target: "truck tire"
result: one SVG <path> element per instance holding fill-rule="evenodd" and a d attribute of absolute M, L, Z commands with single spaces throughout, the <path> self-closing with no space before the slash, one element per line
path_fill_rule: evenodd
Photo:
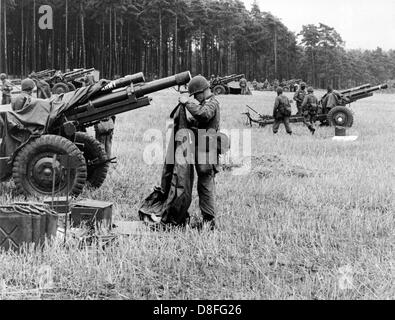
<path fill-rule="evenodd" d="M 352 112 L 349 108 L 341 106 L 338 106 L 333 108 L 329 111 L 327 116 L 329 124 L 332 126 L 348 127 L 352 127 L 354 121 L 354 117 Z"/>
<path fill-rule="evenodd" d="M 108 158 L 104 148 L 102 144 L 93 137 L 85 133 L 77 132 L 75 136 L 75 141 L 77 145 L 82 152 L 86 161 L 87 169 L 87 185 L 92 188 L 100 188 L 106 179 L 109 168 Z M 96 164 L 93 162 L 95 161 L 99 162 Z"/>
<path fill-rule="evenodd" d="M 69 92 L 69 88 L 67 84 L 63 83 L 58 83 L 53 86 L 52 91 L 53 94 L 61 94 Z"/>
<path fill-rule="evenodd" d="M 215 95 L 222 95 L 226 94 L 226 88 L 222 85 L 219 85 L 215 86 L 213 91 Z"/>
<path fill-rule="evenodd" d="M 75 144 L 63 137 L 54 135 L 44 135 L 27 143 L 18 153 L 13 164 L 13 178 L 18 192 L 27 196 L 35 196 L 39 197 L 51 195 L 53 186 L 53 161 L 54 155 L 68 155 L 73 158 L 74 166 L 70 171 L 69 193 L 73 196 L 78 196 L 82 192 L 86 182 L 87 174 L 86 162 L 82 153 Z M 55 191 L 57 194 L 66 195 L 67 191 L 67 173 L 61 169 L 60 158 L 55 161 Z"/>

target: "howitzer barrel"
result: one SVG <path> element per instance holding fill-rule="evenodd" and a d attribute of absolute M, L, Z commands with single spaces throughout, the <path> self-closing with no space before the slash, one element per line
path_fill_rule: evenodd
<path fill-rule="evenodd" d="M 357 91 L 368 88 L 372 87 L 371 86 L 371 84 L 365 84 L 363 85 L 362 85 L 358 87 L 353 88 L 344 90 L 339 92 L 342 94 L 347 94 L 352 92 Z"/>
<path fill-rule="evenodd" d="M 125 87 L 130 85 L 131 84 L 135 84 L 143 82 L 145 82 L 145 78 L 143 73 L 139 73 L 135 74 L 126 76 L 126 77 L 112 81 L 100 90 L 100 94 L 105 94 L 117 89 Z"/>
<path fill-rule="evenodd" d="M 389 88 L 387 84 L 383 84 L 381 85 L 380 85 L 364 89 L 353 92 L 350 92 L 347 96 L 351 98 L 362 96 L 368 94 L 370 94 L 374 92 L 380 90 Z"/>
<path fill-rule="evenodd" d="M 191 75 L 189 71 L 185 71 L 187 72 L 180 73 L 166 78 L 153 81 L 149 83 L 144 84 L 141 88 L 136 88 L 135 93 L 136 97 L 138 98 L 151 93 L 172 87 L 178 85 L 184 85 L 188 83 L 192 79 Z"/>
<path fill-rule="evenodd" d="M 75 115 L 79 113 L 82 113 L 88 110 L 88 108 L 100 108 L 107 105 L 123 101 L 127 101 L 133 93 L 136 99 L 140 98 L 148 94 L 165 89 L 172 87 L 176 85 L 183 85 L 188 83 L 191 79 L 191 75 L 189 71 L 187 71 L 167 78 L 161 79 L 145 84 L 131 92 L 127 89 L 117 92 L 112 92 L 108 94 L 97 97 L 87 103 L 72 109 L 70 112 L 66 112 L 70 115 Z"/>

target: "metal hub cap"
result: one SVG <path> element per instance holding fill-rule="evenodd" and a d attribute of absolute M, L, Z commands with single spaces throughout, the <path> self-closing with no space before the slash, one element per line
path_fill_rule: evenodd
<path fill-rule="evenodd" d="M 344 124 L 346 122 L 346 118 L 347 118 L 345 114 L 341 113 L 339 115 L 338 113 L 335 117 L 338 124 Z"/>
<path fill-rule="evenodd" d="M 53 162 L 53 158 L 47 156 L 40 159 L 34 163 L 32 167 L 31 174 L 32 181 L 35 185 L 41 189 L 46 189 L 44 190 L 50 191 L 52 187 L 53 181 L 53 175 L 55 172 L 55 185 L 58 186 L 64 182 L 64 178 L 62 172 L 60 164 L 58 161 Z"/>

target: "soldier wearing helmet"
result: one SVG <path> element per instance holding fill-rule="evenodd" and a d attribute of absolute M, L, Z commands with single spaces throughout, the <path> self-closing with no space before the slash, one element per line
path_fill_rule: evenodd
<path fill-rule="evenodd" d="M 12 84 L 7 80 L 7 76 L 5 73 L 1 73 L 0 76 L 0 89 L 2 92 L 2 99 L 1 104 L 10 104 L 11 102 L 11 98 Z"/>
<path fill-rule="evenodd" d="M 279 86 L 276 91 L 278 96 L 276 98 L 273 112 L 273 116 L 275 120 L 275 122 L 273 126 L 273 134 L 277 134 L 281 123 L 283 123 L 286 129 L 286 132 L 290 135 L 292 135 L 292 130 L 290 126 L 291 107 L 291 103 L 288 98 L 284 95 L 283 94 L 283 89 Z"/>
<path fill-rule="evenodd" d="M 303 112 L 304 119 L 303 123 L 307 126 L 313 136 L 315 132 L 314 123 L 315 123 L 318 111 L 318 100 L 316 96 L 314 94 L 314 90 L 311 86 L 307 90 L 308 94 L 305 97 L 301 107 Z"/>
<path fill-rule="evenodd" d="M 297 109 L 298 109 L 297 114 L 298 115 L 303 115 L 302 104 L 306 95 L 306 90 L 305 92 L 306 87 L 306 83 L 302 82 L 301 81 L 300 88 L 300 89 L 296 91 L 296 92 L 293 99 L 294 100 L 296 101 Z"/>
<path fill-rule="evenodd" d="M 215 175 L 219 172 L 218 167 L 218 157 L 217 148 L 214 148 L 211 143 L 206 144 L 208 140 L 215 136 L 219 132 L 220 118 L 220 105 L 214 96 L 210 88 L 210 84 L 205 77 L 199 75 L 193 78 L 188 85 L 189 95 L 195 99 L 184 97 L 179 98 L 180 103 L 183 104 L 192 116 L 189 120 L 189 124 L 195 134 L 197 143 L 195 155 L 195 166 L 198 177 L 197 188 L 199 199 L 199 205 L 203 218 L 203 223 L 198 223 L 195 227 L 201 229 L 205 223 L 213 230 L 215 226 L 215 218 L 216 214 L 215 207 Z M 206 143 L 201 143 L 204 140 Z"/>
<path fill-rule="evenodd" d="M 22 92 L 12 101 L 11 106 L 13 111 L 18 111 L 23 109 L 25 105 L 31 104 L 33 88 L 34 89 L 35 88 L 35 84 L 33 80 L 28 78 L 22 81 L 21 86 Z"/>

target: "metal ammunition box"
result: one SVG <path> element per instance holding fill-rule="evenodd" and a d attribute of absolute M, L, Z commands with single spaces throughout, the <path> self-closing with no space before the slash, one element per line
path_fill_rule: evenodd
<path fill-rule="evenodd" d="M 106 229 L 111 230 L 112 226 L 112 209 L 113 205 L 112 203 L 93 200 L 85 200 L 74 203 L 71 209 L 71 227 L 77 228 L 83 225 L 97 229 Z"/>

